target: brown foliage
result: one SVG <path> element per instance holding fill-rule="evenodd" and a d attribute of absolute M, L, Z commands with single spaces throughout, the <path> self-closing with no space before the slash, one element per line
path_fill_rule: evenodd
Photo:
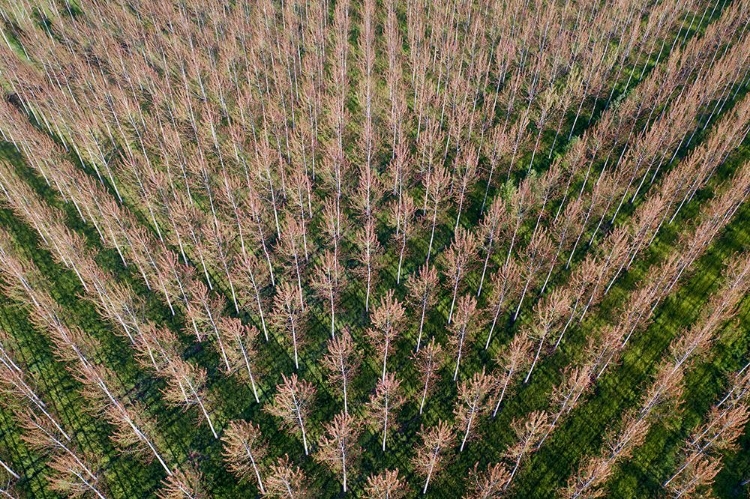
<path fill-rule="evenodd" d="M 266 481 L 266 490 L 265 495 L 272 498 L 285 499 L 305 499 L 313 497 L 313 492 L 309 487 L 308 479 L 301 469 L 293 464 L 287 454 L 283 458 L 279 458 L 276 463 L 269 467 L 268 474 Z"/>
<path fill-rule="evenodd" d="M 425 477 L 425 482 L 422 493 L 426 493 L 430 481 L 433 475 L 441 470 L 445 460 L 449 446 L 453 441 L 455 436 L 449 424 L 439 420 L 438 424 L 428 429 L 421 427 L 420 434 L 423 443 L 416 449 L 416 453 L 412 461 L 415 468 L 415 472 L 420 476 Z"/>
<path fill-rule="evenodd" d="M 401 332 L 400 329 L 402 326 L 405 315 L 405 310 L 399 301 L 395 299 L 393 290 L 388 290 L 385 295 L 381 299 L 377 307 L 374 308 L 370 315 L 370 319 L 373 326 L 367 330 L 367 334 L 383 364 L 382 379 L 385 379 L 388 353 L 392 343 Z"/>
<path fill-rule="evenodd" d="M 464 497 L 464 499 L 487 499 L 498 498 L 503 495 L 504 488 L 510 479 L 510 474 L 506 468 L 501 464 L 488 465 L 486 470 L 482 471 L 478 469 L 479 463 L 477 462 L 469 473 L 468 481 L 470 486 L 470 491 Z"/>
<path fill-rule="evenodd" d="M 489 408 L 487 400 L 495 385 L 495 381 L 492 376 L 486 375 L 483 368 L 482 373 L 475 373 L 470 380 L 464 381 L 459 385 L 458 398 L 454 412 L 456 416 L 456 424 L 458 429 L 464 434 L 460 449 L 462 452 L 468 439 L 471 437 L 474 427 L 477 423 L 477 419 L 486 413 Z"/>
<path fill-rule="evenodd" d="M 329 381 L 333 384 L 341 384 L 341 389 L 344 400 L 344 412 L 348 414 L 348 387 L 359 366 L 360 358 L 357 351 L 348 329 L 344 329 L 338 337 L 331 338 L 328 342 L 328 351 L 321 359 L 321 366 L 329 372 Z"/>
<path fill-rule="evenodd" d="M 338 413 L 331 422 L 325 424 L 325 434 L 318 442 L 318 450 L 314 457 L 318 461 L 328 466 L 331 470 L 342 474 L 343 491 L 346 492 L 348 475 L 354 467 L 354 463 L 360 451 L 357 441 L 361 428 L 358 422 L 350 415 L 343 413 Z"/>
<path fill-rule="evenodd" d="M 272 324 L 286 333 L 286 337 L 291 340 L 294 353 L 295 367 L 299 370 L 299 350 L 304 340 L 302 327 L 303 311 L 297 300 L 297 292 L 293 286 L 286 281 L 277 286 L 277 293 L 274 300 L 274 308 L 271 317 Z"/>
<path fill-rule="evenodd" d="M 230 471 L 241 480 L 255 481 L 261 493 L 265 492 L 262 479 L 259 470 L 260 464 L 267 453 L 267 446 L 262 436 L 260 427 L 250 422 L 238 420 L 230 422 L 222 436 L 222 440 L 224 445 L 222 454 Z"/>
<path fill-rule="evenodd" d="M 308 381 L 298 379 L 297 374 L 292 374 L 289 378 L 282 374 L 283 382 L 277 386 L 277 392 L 271 405 L 264 407 L 268 413 L 281 419 L 282 426 L 293 434 L 301 433 L 306 455 L 308 450 L 305 425 L 316 391 L 315 387 Z"/>
<path fill-rule="evenodd" d="M 441 344 L 436 344 L 434 336 L 429 343 L 422 349 L 413 355 L 420 377 L 421 394 L 420 405 L 420 414 L 422 414 L 427 396 L 432 392 L 435 382 L 439 375 L 438 370 L 442 365 L 444 361 L 444 356 Z"/>
<path fill-rule="evenodd" d="M 416 351 L 420 349 L 425 317 L 429 309 L 435 304 L 439 281 L 437 271 L 434 266 L 430 267 L 428 263 L 419 268 L 418 272 L 411 274 L 406 283 L 410 303 L 419 311 L 420 317 L 419 330 Z"/>
<path fill-rule="evenodd" d="M 186 466 L 185 469 L 176 469 L 164 479 L 162 487 L 157 494 L 160 499 L 206 499 L 210 496 L 204 490 L 201 484 L 201 474 L 190 466 Z"/>
<path fill-rule="evenodd" d="M 367 419 L 377 425 L 378 431 L 382 431 L 383 435 L 382 442 L 382 448 L 385 452 L 387 432 L 395 424 L 397 412 L 406 399 L 402 395 L 401 385 L 400 381 L 391 373 L 387 373 L 385 378 L 379 380 L 376 387 L 375 392 L 371 395 L 367 411 Z"/>
<path fill-rule="evenodd" d="M 375 499 L 402 499 L 408 496 L 411 491 L 409 486 L 405 479 L 399 476 L 399 469 L 393 470 L 386 470 L 376 475 L 372 474 L 367 479 L 365 490 L 367 497 Z"/>
<path fill-rule="evenodd" d="M 532 344 L 526 336 L 521 334 L 516 334 L 513 339 L 500 350 L 496 358 L 496 362 L 500 367 L 500 372 L 496 375 L 497 383 L 496 387 L 497 395 L 497 400 L 493 413 L 493 417 L 495 417 L 502 402 L 513 386 L 516 376 L 532 362 Z"/>

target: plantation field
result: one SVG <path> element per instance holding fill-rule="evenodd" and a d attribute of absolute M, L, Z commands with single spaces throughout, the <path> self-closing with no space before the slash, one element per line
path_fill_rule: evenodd
<path fill-rule="evenodd" d="M 14 498 L 334 498 L 748 497 L 750 487 L 750 1 L 659 0 L 586 1 L 262 0 L 257 2 L 0 0 L 0 490 L 0 496 Z"/>

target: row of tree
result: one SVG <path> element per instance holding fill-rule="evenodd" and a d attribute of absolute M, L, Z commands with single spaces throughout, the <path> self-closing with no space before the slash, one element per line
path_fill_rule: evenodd
<path fill-rule="evenodd" d="M 625 412 L 620 429 L 611 433 L 605 440 L 605 452 L 598 456 L 584 459 L 577 473 L 571 478 L 564 494 L 569 497 L 598 496 L 605 494 L 604 484 L 614 472 L 615 464 L 628 459 L 636 447 L 643 443 L 658 411 L 670 411 L 679 405 L 683 390 L 684 373 L 707 351 L 724 324 L 735 315 L 737 306 L 746 297 L 750 280 L 750 258 L 746 255 L 740 255 L 731 261 L 725 272 L 725 282 L 722 288 L 713 295 L 701 316 L 689 329 L 678 334 L 670 345 L 669 350 L 658 367 L 652 384 L 644 390 L 639 409 Z M 669 265 L 663 270 L 667 277 L 652 279 L 655 288 L 664 290 L 660 293 L 639 293 L 656 295 L 651 301 L 655 301 L 673 286 L 674 280 L 679 279 L 681 265 Z M 706 244 L 701 244 L 702 234 L 699 228 L 685 246 L 690 245 L 705 248 Z M 620 334 L 607 334 L 620 341 L 628 339 L 630 333 L 626 329 L 620 329 Z M 647 303 L 648 312 L 639 315 L 640 321 L 648 319 L 656 305 Z M 608 366 L 616 353 L 612 352 L 603 367 Z M 697 258 L 695 254 L 684 257 L 678 256 L 675 260 Z M 628 314 L 623 319 L 633 321 L 633 314 Z"/>
<path fill-rule="evenodd" d="M 31 4 L 23 1 L 6 15 L 3 76 L 16 94 L 0 106 L 0 129 L 39 174 L 95 228 L 103 244 L 117 251 L 124 266 L 134 265 L 146 286 L 161 295 L 186 332 L 216 348 L 220 371 L 247 381 L 258 404 L 281 377 L 266 410 L 301 440 L 305 451 L 340 475 L 346 491 L 364 429 L 380 435 L 383 452 L 405 400 L 417 401 L 422 413 L 445 368 L 459 385 L 452 418 L 423 431 L 412 467 L 424 477 L 423 492 L 453 446 L 463 450 L 490 411 L 494 417 L 522 375 L 528 383 L 539 362 L 563 343 L 563 335 L 591 309 L 742 142 L 747 134 L 748 98 L 723 118 L 705 143 L 683 161 L 675 162 L 728 107 L 746 83 L 750 38 L 740 30 L 747 2 L 732 3 L 701 35 L 685 43 L 687 35 L 718 7 L 700 2 L 585 6 L 471 2 L 441 7 L 418 1 L 404 7 L 367 1 L 362 6 L 263 2 L 252 6 L 122 6 L 115 3 L 83 2 L 83 13 L 47 10 L 51 23 L 34 24 Z M 84 240 L 66 228 L 58 211 L 45 206 L 9 164 L 2 163 L 0 185 L 13 211 L 40 234 L 43 246 L 80 278 L 85 295 L 130 343 L 141 366 L 166 382 L 163 398 L 175 406 L 193 407 L 230 456 L 260 438 L 258 426 L 240 421 L 215 424 L 225 404 L 208 385 L 210 367 L 184 359 L 185 344 L 166 325 L 148 322 L 139 315 L 142 299 L 88 257 Z M 670 259 L 664 279 L 637 290 L 620 328 L 605 329 L 586 353 L 598 361 L 568 367 L 550 395 L 550 407 L 514 421 L 515 440 L 502 462 L 471 473 L 469 481 L 481 497 L 507 489 L 523 463 L 575 407 L 683 274 L 745 199 L 746 167 L 696 232 L 683 257 Z M 287 488 L 303 489 L 302 471 L 285 457 L 274 461 L 259 453 L 257 462 L 228 463 L 274 495 Z M 344 407 L 309 444 L 306 421 L 324 373 Z M 299 374 L 257 371 L 261 337 L 282 343 Z M 178 471 L 166 465 L 165 495 L 201 488 L 200 472 L 186 465 Z M 466 359 L 477 355 L 479 341 L 497 350 L 497 368 L 467 373 Z M 405 490 L 398 469 L 369 477 L 368 491 Z M 318 363 L 308 362 L 308 344 L 323 341 L 314 326 L 322 310 L 331 339 Z M 409 380 L 398 347 L 409 333 L 418 375 Z M 378 375 L 366 397 L 353 391 L 354 379 L 372 368 Z M 494 333 L 508 318 L 522 323 L 513 340 Z M 108 385 L 111 374 L 97 368 L 79 378 Z M 361 294 L 363 320 L 352 321 L 351 294 Z M 617 83 L 624 84 L 625 97 L 613 107 Z M 570 143 L 587 117 L 592 126 Z M 478 211 L 482 218 L 477 228 L 465 228 Z M 607 108 L 593 121 L 596 100 Z M 82 169 L 68 161 L 67 151 L 84 164 Z M 630 217 L 626 206 L 643 200 Z M 248 312 L 255 326 L 237 318 Z M 359 45 L 349 47 L 355 30 Z"/>

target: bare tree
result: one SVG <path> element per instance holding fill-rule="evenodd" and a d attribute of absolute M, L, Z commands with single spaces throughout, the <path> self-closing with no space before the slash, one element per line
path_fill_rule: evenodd
<path fill-rule="evenodd" d="M 259 397 L 255 379 L 256 371 L 257 353 L 255 346 L 259 333 L 256 327 L 244 324 L 237 318 L 223 317 L 220 323 L 219 327 L 227 337 L 231 339 L 233 348 L 228 349 L 227 353 L 233 368 L 233 372 L 239 372 L 243 378 L 250 382 L 256 402 L 259 403 Z"/>
<path fill-rule="evenodd" d="M 525 250 L 523 256 L 523 263 L 522 270 L 525 282 L 517 308 L 514 315 L 514 321 L 518 318 L 525 297 L 530 287 L 539 281 L 541 276 L 540 273 L 550 262 L 554 254 L 554 249 L 552 243 L 545 230 L 541 229 L 533 234 L 532 238 Z"/>
<path fill-rule="evenodd" d="M 263 332 L 266 341 L 268 341 L 268 333 L 265 316 L 264 309 L 267 306 L 264 299 L 261 294 L 265 278 L 261 262 L 253 255 L 248 253 L 243 259 L 239 267 L 238 285 L 242 303 L 254 302 L 258 316 L 260 319 Z M 253 294 L 245 296 L 251 289 Z"/>
<path fill-rule="evenodd" d="M 387 364 L 387 360 L 391 344 L 400 333 L 405 314 L 405 310 L 399 301 L 395 299 L 393 290 L 388 290 L 385 295 L 381 298 L 380 302 L 370 315 L 370 319 L 373 326 L 367 330 L 367 334 L 379 356 L 382 357 L 382 379 L 385 380 Z"/>
<path fill-rule="evenodd" d="M 492 256 L 496 247 L 496 241 L 503 233 L 507 228 L 507 215 L 504 198 L 498 194 L 493 201 L 489 209 L 481 220 L 479 229 L 481 235 L 482 247 L 485 255 L 480 282 L 478 287 L 477 296 L 481 296 L 485 276 Z"/>
<path fill-rule="evenodd" d="M 680 466 L 662 485 L 676 497 L 689 496 L 698 488 L 710 484 L 714 475 L 721 467 L 722 454 L 737 450 L 739 440 L 743 433 L 750 416 L 750 409 L 746 403 L 750 390 L 750 371 L 747 364 L 744 368 L 732 374 L 730 387 L 725 396 L 712 407 L 703 424 L 696 428 L 686 440 L 681 451 Z"/>
<path fill-rule="evenodd" d="M 428 253 L 425 261 L 425 265 L 429 264 L 434 240 L 434 235 L 438 220 L 438 215 L 441 205 L 445 198 L 446 190 L 450 177 L 450 175 L 443 166 L 435 168 L 428 176 L 425 188 L 426 197 L 429 197 L 431 204 L 431 233 L 428 248 Z"/>
<path fill-rule="evenodd" d="M 469 473 L 468 481 L 470 486 L 470 490 L 464 497 L 464 499 L 489 499 L 502 497 L 505 484 L 510 480 L 510 474 L 506 468 L 500 463 L 493 464 L 488 465 L 486 470 L 480 471 L 478 467 L 479 463 L 477 462 Z"/>
<path fill-rule="evenodd" d="M 327 465 L 331 470 L 342 474 L 343 491 L 347 493 L 347 480 L 359 451 L 357 440 L 360 430 L 360 426 L 351 415 L 340 413 L 335 416 L 333 420 L 325 425 L 325 435 L 318 442 L 319 449 L 315 455 L 315 459 Z"/>
<path fill-rule="evenodd" d="M 291 337 L 294 354 L 295 368 L 299 371 L 299 350 L 302 339 L 302 307 L 298 306 L 295 289 L 286 281 L 279 286 L 274 301 L 274 307 L 271 319 L 275 326 L 283 330 Z"/>
<path fill-rule="evenodd" d="M 467 272 L 475 256 L 476 246 L 476 239 L 473 233 L 461 227 L 455 231 L 455 237 L 444 257 L 445 263 L 445 273 L 452 290 L 452 299 L 448 319 L 449 324 L 452 322 L 453 312 L 458 292 Z"/>
<path fill-rule="evenodd" d="M 270 466 L 267 474 L 265 495 L 269 497 L 283 499 L 307 499 L 312 497 L 312 491 L 309 487 L 308 480 L 303 471 L 297 466 L 293 465 L 287 454 L 283 458 L 279 458 L 276 463 Z"/>
<path fill-rule="evenodd" d="M 485 346 L 485 350 L 488 349 L 492 336 L 500 315 L 506 311 L 506 304 L 512 302 L 520 292 L 521 275 L 520 270 L 514 261 L 511 260 L 497 270 L 492 277 L 492 291 L 488 300 L 487 313 L 492 319 Z"/>
<path fill-rule="evenodd" d="M 308 455 L 307 435 L 305 425 L 316 390 L 314 386 L 307 381 L 298 379 L 297 375 L 293 374 L 288 378 L 282 374 L 283 382 L 277 386 L 277 392 L 271 405 L 265 408 L 268 413 L 281 419 L 283 427 L 292 433 L 301 433 L 305 454 Z"/>
<path fill-rule="evenodd" d="M 571 412 L 578 404 L 582 395 L 591 387 L 593 365 L 587 365 L 586 366 L 566 369 L 563 374 L 564 378 L 562 383 L 554 388 L 551 396 L 551 400 L 556 410 L 553 414 L 548 430 L 540 440 L 537 446 L 537 451 L 549 435 L 555 428 L 559 420 Z"/>
<path fill-rule="evenodd" d="M 65 453 L 54 455 L 54 457 L 47 463 L 52 472 L 48 478 L 50 489 L 65 494 L 69 497 L 82 497 L 90 493 L 101 499 L 106 499 L 97 483 L 97 477 L 92 475 L 89 467 L 73 454 Z"/>
<path fill-rule="evenodd" d="M 81 358 L 81 363 L 75 377 L 81 381 L 83 386 L 83 394 L 90 403 L 89 408 L 98 415 L 103 414 L 108 422 L 113 425 L 115 430 L 111 436 L 112 440 L 118 445 L 125 449 L 133 449 L 156 458 L 168 475 L 172 473 L 161 454 L 154 439 L 150 436 L 154 429 L 154 421 L 147 417 L 144 408 L 139 404 L 135 402 L 125 405 L 110 388 L 108 381 L 115 378 L 114 374 L 107 368 L 93 365 Z"/>
<path fill-rule="evenodd" d="M 517 334 L 511 341 L 500 350 L 497 356 L 496 361 L 500 367 L 500 371 L 496 378 L 498 380 L 497 387 L 497 400 L 493 411 L 492 418 L 496 417 L 501 404 L 511 387 L 517 374 L 523 370 L 531 361 L 531 353 L 532 345 L 527 336 L 522 334 Z"/>
<path fill-rule="evenodd" d="M 426 494 L 430 482 L 434 474 L 438 472 L 442 469 L 448 448 L 453 441 L 455 436 L 450 426 L 446 422 L 439 421 L 438 424 L 428 429 L 421 427 L 419 434 L 422 440 L 422 444 L 416 449 L 416 453 L 413 459 L 415 470 L 418 475 L 425 477 L 425 482 L 421 493 Z"/>
<path fill-rule="evenodd" d="M 468 347 L 473 342 L 477 327 L 476 298 L 468 294 L 460 298 L 458 304 L 456 319 L 449 327 L 450 331 L 449 342 L 455 351 L 456 359 L 456 365 L 453 376 L 453 381 L 457 380 L 460 362 Z"/>
<path fill-rule="evenodd" d="M 633 410 L 629 410 L 622 418 L 619 431 L 609 431 L 605 438 L 606 445 L 605 450 L 610 459 L 614 460 L 619 459 L 624 459 L 630 456 L 635 448 L 641 445 L 644 441 L 650 427 L 648 419 L 640 417 L 637 411 Z"/>
<path fill-rule="evenodd" d="M 477 173 L 478 159 L 479 159 L 477 150 L 474 147 L 470 146 L 462 149 L 459 157 L 455 159 L 454 168 L 454 178 L 458 183 L 458 187 L 454 186 L 453 192 L 457 206 L 457 213 L 454 231 L 458 229 L 463 207 L 467 192 Z"/>
<path fill-rule="evenodd" d="M 435 344 L 435 338 L 433 337 L 427 346 L 413 355 L 420 375 L 421 396 L 419 413 L 422 414 L 426 399 L 428 395 L 433 390 L 435 382 L 439 375 L 438 370 L 442 365 L 444 361 L 444 355 L 441 344 Z"/>
<path fill-rule="evenodd" d="M 227 372 L 231 371 L 231 366 L 227 357 L 225 341 L 219 328 L 222 306 L 219 297 L 211 294 L 209 289 L 201 282 L 197 280 L 193 280 L 189 288 L 192 300 L 192 306 L 188 309 L 188 313 L 194 325 L 197 325 L 196 333 L 200 330 L 208 329 L 209 333 L 213 335 L 216 339 L 219 350 Z M 198 335 L 200 340 L 202 335 Z"/>
<path fill-rule="evenodd" d="M 394 238 L 399 247 L 398 252 L 397 284 L 399 284 L 403 263 L 408 241 L 415 229 L 414 225 L 414 221 L 416 210 L 416 206 L 412 197 L 407 194 L 403 194 L 392 206 L 390 215 L 391 223 L 396 226 Z"/>
<path fill-rule="evenodd" d="M 362 230 L 357 232 L 355 243 L 359 249 L 358 260 L 362 267 L 359 271 L 363 274 L 366 283 L 365 310 L 369 312 L 369 304 L 371 292 L 375 281 L 378 264 L 377 258 L 380 250 L 380 244 L 377 238 L 375 223 L 374 219 L 368 219 L 364 224 Z"/>
<path fill-rule="evenodd" d="M 209 413 L 208 403 L 206 389 L 206 369 L 201 367 L 196 367 L 192 364 L 178 357 L 173 359 L 168 369 L 167 388 L 163 392 L 166 400 L 176 405 L 183 406 L 185 410 L 193 406 L 198 406 L 203 417 L 207 422 L 215 439 L 219 438 Z"/>
<path fill-rule="evenodd" d="M 250 422 L 237 420 L 230 422 L 222 436 L 222 440 L 224 445 L 222 453 L 230 471 L 241 480 L 255 480 L 261 494 L 266 494 L 260 472 L 261 463 L 267 452 L 267 445 L 262 436 L 260 427 Z"/>
<path fill-rule="evenodd" d="M 340 249 L 341 240 L 347 226 L 347 220 L 344 213 L 340 209 L 340 202 L 335 199 L 328 197 L 323 206 L 323 232 L 332 243 L 333 249 L 333 254 L 337 261 L 342 257 Z M 340 277 L 340 273 L 336 273 L 335 276 L 337 284 Z M 338 267 L 334 268 L 338 271 Z"/>
<path fill-rule="evenodd" d="M 306 199 L 311 190 L 311 185 L 310 180 L 306 172 L 301 169 L 293 170 L 291 178 L 292 182 L 292 191 L 294 194 L 294 201 L 299 211 L 299 224 L 302 237 L 305 260 L 306 262 L 309 258 L 308 241 L 305 208 L 308 204 L 309 198 Z"/>
<path fill-rule="evenodd" d="M 516 436 L 516 442 L 507 450 L 506 455 L 515 464 L 503 489 L 507 489 L 519 468 L 522 461 L 527 455 L 535 450 L 541 438 L 547 431 L 550 426 L 548 413 L 541 411 L 536 411 L 529 414 L 525 419 L 517 419 L 512 422 L 511 426 Z"/>
<path fill-rule="evenodd" d="M 604 437 L 605 447 L 600 455 L 584 459 L 578 470 L 568 481 L 567 487 L 562 490 L 564 496 L 571 499 L 577 499 L 581 497 L 601 497 L 604 493 L 600 486 L 612 475 L 614 466 L 618 460 L 625 459 L 630 456 L 634 448 L 643 443 L 650 427 L 649 419 L 640 417 L 637 410 L 628 410 L 619 424 L 619 429 L 610 429 Z"/>
<path fill-rule="evenodd" d="M 399 469 L 393 470 L 386 470 L 376 475 L 374 474 L 368 476 L 365 491 L 368 497 L 375 499 L 402 499 L 408 496 L 410 489 L 408 483 L 404 479 L 399 476 Z"/>
<path fill-rule="evenodd" d="M 189 467 L 186 469 L 176 469 L 166 477 L 161 488 L 158 493 L 159 499 L 206 499 L 209 497 L 203 489 L 201 482 L 201 474 Z"/>
<path fill-rule="evenodd" d="M 305 307 L 302 282 L 302 276 L 304 237 L 304 232 L 301 224 L 297 222 L 293 216 L 288 216 L 285 222 L 285 226 L 281 240 L 280 250 L 290 262 L 295 280 L 296 278 L 298 300 L 300 309 L 304 311 Z"/>
<path fill-rule="evenodd" d="M 387 373 L 385 378 L 379 380 L 374 393 L 371 395 L 367 412 L 369 420 L 376 423 L 378 427 L 382 429 L 383 436 L 382 441 L 382 449 L 385 453 L 386 447 L 386 442 L 388 429 L 394 425 L 395 417 L 393 413 L 398 411 L 405 400 L 401 393 L 400 381 L 391 373 Z"/>
<path fill-rule="evenodd" d="M 710 456 L 706 456 L 698 451 L 694 451 L 688 458 L 686 466 L 682 470 L 682 472 L 670 482 L 668 490 L 671 492 L 671 496 L 677 499 L 684 497 L 693 497 L 696 492 L 703 487 L 711 485 L 715 477 L 721 469 L 721 459 Z"/>
<path fill-rule="evenodd" d="M 56 419 L 50 412 L 43 400 L 37 395 L 27 379 L 23 369 L 16 362 L 11 354 L 10 344 L 15 342 L 12 337 L 3 329 L 0 326 L 0 393 L 3 393 L 10 400 L 14 400 L 25 399 L 34 407 L 44 415 L 49 421 L 60 433 L 64 439 L 69 441 L 70 437 L 63 429 Z"/>
<path fill-rule="evenodd" d="M 495 384 L 495 380 L 490 375 L 486 375 L 483 368 L 482 373 L 475 373 L 471 379 L 463 382 L 459 385 L 458 398 L 454 411 L 457 425 L 464 433 L 460 448 L 461 453 L 464 449 L 465 445 L 471 434 L 477 419 L 483 415 L 488 409 L 488 398 Z"/>
<path fill-rule="evenodd" d="M 419 326 L 416 350 L 418 352 L 420 348 L 426 314 L 428 309 L 433 306 L 436 300 L 436 293 L 438 289 L 438 275 L 436 269 L 427 264 L 420 267 L 419 271 L 411 275 L 407 281 L 406 285 L 409 292 L 409 299 L 413 306 L 419 310 L 420 316 Z"/>
<path fill-rule="evenodd" d="M 29 408 L 16 411 L 24 431 L 22 435 L 24 442 L 34 449 L 51 453 L 48 466 L 53 470 L 48 479 L 51 489 L 64 493 L 72 497 L 78 497 L 91 493 L 102 499 L 104 499 L 98 474 L 95 468 L 87 462 L 85 455 L 81 454 L 74 443 L 66 440 L 63 434 L 47 418 L 43 418 Z"/>
<path fill-rule="evenodd" d="M 321 299 L 327 303 L 330 312 L 331 322 L 331 336 L 335 337 L 335 313 L 340 291 L 343 286 L 343 281 L 339 276 L 341 275 L 338 261 L 334 253 L 330 251 L 326 251 L 323 255 L 320 262 L 315 268 L 312 282 L 312 286 L 318 293 Z"/>
<path fill-rule="evenodd" d="M 570 308 L 571 302 L 569 291 L 566 289 L 556 289 L 535 307 L 536 315 L 536 323 L 528 330 L 529 334 L 533 339 L 538 340 L 538 346 L 524 383 L 528 383 L 529 379 L 540 356 L 542 349 L 547 341 L 551 332 L 555 327 L 559 326 L 561 321 Z"/>
<path fill-rule="evenodd" d="M 347 328 L 346 327 L 338 337 L 331 338 L 328 342 L 328 353 L 322 357 L 321 362 L 322 367 L 330 373 L 330 381 L 334 384 L 340 384 L 344 402 L 344 413 L 348 415 L 348 388 L 352 379 L 356 373 L 360 362 L 360 357 L 357 353 L 355 345 Z"/>
<path fill-rule="evenodd" d="M 608 458 L 597 456 L 586 458 L 581 466 L 577 474 L 571 477 L 561 495 L 569 499 L 576 499 L 583 496 L 593 498 L 601 497 L 604 493 L 601 489 L 587 490 L 596 484 L 605 482 L 612 475 L 612 463 Z"/>
<path fill-rule="evenodd" d="M 255 227 L 254 236 L 254 241 L 260 244 L 262 250 L 265 257 L 272 286 L 275 286 L 275 278 L 268 245 L 267 226 L 263 218 L 265 214 L 261 199 L 255 190 L 251 188 L 247 192 L 247 198 L 246 202 L 247 208 L 246 212 Z M 276 215 L 276 211 L 274 206 L 274 215 Z"/>

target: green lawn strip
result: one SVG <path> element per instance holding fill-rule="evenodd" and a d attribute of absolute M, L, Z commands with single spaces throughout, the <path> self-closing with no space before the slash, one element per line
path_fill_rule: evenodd
<path fill-rule="evenodd" d="M 750 329 L 750 295 L 743 301 L 734 320 L 725 326 L 705 359 L 701 359 L 694 367 L 689 368 L 685 376 L 683 402 L 678 413 L 669 414 L 653 424 L 646 440 L 635 452 L 632 458 L 620 465 L 617 474 L 610 480 L 608 497 L 639 497 L 660 489 L 679 465 L 679 460 L 685 440 L 702 422 L 712 406 L 726 391 L 726 374 L 739 370 L 747 363 L 750 350 L 750 336 L 742 333 Z M 719 497 L 730 497 L 724 490 Z"/>

